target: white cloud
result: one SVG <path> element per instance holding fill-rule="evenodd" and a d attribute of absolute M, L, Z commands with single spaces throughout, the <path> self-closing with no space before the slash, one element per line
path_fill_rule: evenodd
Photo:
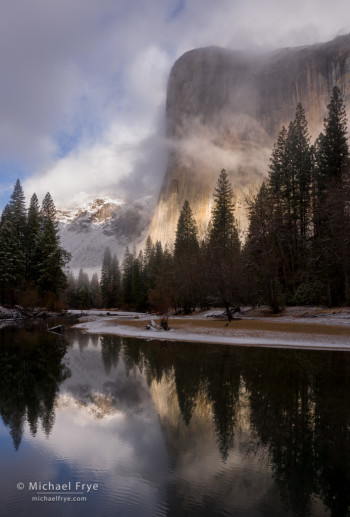
<path fill-rule="evenodd" d="M 54 162 L 45 170 L 39 174 L 35 175 L 24 182 L 24 190 L 30 195 L 35 191 L 40 198 L 49 190 L 53 193 L 56 204 L 60 206 L 82 202 L 93 195 L 104 195 L 111 191 L 116 194 L 116 186 L 122 178 L 130 174 L 137 155 L 137 145 L 140 137 L 139 133 L 130 133 L 125 126 L 119 127 L 112 124 L 108 131 L 99 142 L 91 146 L 84 145 L 75 150 L 66 157 Z"/>
<path fill-rule="evenodd" d="M 30 1 L 4 0 L 0 22 L 0 66 L 1 72 L 0 95 L 0 163 L 15 159 L 34 172 L 25 184 L 28 197 L 33 190 L 40 194 L 49 189 L 57 203 L 67 203 L 81 192 L 116 189 L 121 178 L 139 173 L 141 164 L 146 176 L 157 183 L 164 171 L 164 156 L 159 159 L 153 153 L 161 153 L 161 120 L 164 114 L 167 77 L 173 63 L 183 52 L 199 46 L 218 45 L 238 48 L 287 46 L 325 41 L 348 30 L 350 23 L 350 6 L 346 0 L 334 0 L 331 7 L 328 0 L 297 0 L 293 3 L 277 0 L 217 0 L 193 0 L 185 2 L 174 16 L 174 0 L 74 0 Z M 71 152 L 62 145 L 62 138 L 73 141 Z M 136 185 L 132 176 L 125 185 Z"/>

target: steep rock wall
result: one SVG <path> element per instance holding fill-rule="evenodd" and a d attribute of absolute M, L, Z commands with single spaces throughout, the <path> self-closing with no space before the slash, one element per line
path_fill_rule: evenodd
<path fill-rule="evenodd" d="M 165 243 L 174 241 L 178 216 L 185 199 L 189 200 L 201 232 L 205 232 L 210 216 L 213 190 L 220 171 L 223 167 L 228 171 L 237 195 L 238 219 L 243 213 L 243 195 L 251 185 L 259 183 L 266 174 L 272 146 L 282 125 L 288 125 L 293 118 L 298 101 L 303 104 L 309 124 L 310 132 L 314 140 L 322 129 L 327 106 L 334 84 L 341 88 L 346 104 L 350 105 L 350 34 L 326 43 L 308 47 L 288 48 L 265 54 L 251 54 L 213 47 L 197 49 L 187 52 L 177 60 L 171 71 L 168 83 L 166 110 L 166 122 L 169 151 L 168 164 L 151 227 L 151 236 Z"/>

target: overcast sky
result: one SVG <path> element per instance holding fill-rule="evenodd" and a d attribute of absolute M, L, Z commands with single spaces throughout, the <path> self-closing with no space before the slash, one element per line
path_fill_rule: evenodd
<path fill-rule="evenodd" d="M 217 45 L 243 49 L 252 47 L 269 48 L 310 44 L 327 40 L 350 31 L 350 3 L 346 0 L 287 0 L 81 0 L 1 0 L 0 31 L 0 210 L 8 200 L 17 177 L 21 180 L 28 200 L 34 191 L 41 198 L 49 190 L 58 206 L 68 205 L 101 194 L 118 197 L 143 195 L 151 187 L 158 192 L 165 167 L 166 145 L 163 136 L 164 111 L 167 79 L 172 64 L 185 51 L 202 46 Z"/>

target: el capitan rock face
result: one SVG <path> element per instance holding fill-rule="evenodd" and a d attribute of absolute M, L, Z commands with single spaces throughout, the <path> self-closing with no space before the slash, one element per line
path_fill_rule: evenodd
<path fill-rule="evenodd" d="M 212 192 L 221 169 L 225 168 L 228 172 L 239 199 L 251 184 L 258 183 L 267 173 L 267 167 L 273 144 L 282 126 L 287 126 L 294 117 L 296 106 L 301 101 L 305 111 L 313 141 L 322 129 L 332 88 L 336 85 L 341 88 L 347 108 L 350 104 L 350 35 L 339 37 L 330 42 L 307 47 L 289 48 L 263 54 L 252 54 L 213 47 L 198 49 L 187 52 L 174 64 L 169 77 L 166 110 L 167 134 L 170 146 L 168 164 L 151 228 L 151 236 L 164 242 L 174 241 L 177 220 L 185 199 L 189 200 L 200 230 L 205 231 L 210 217 Z"/>

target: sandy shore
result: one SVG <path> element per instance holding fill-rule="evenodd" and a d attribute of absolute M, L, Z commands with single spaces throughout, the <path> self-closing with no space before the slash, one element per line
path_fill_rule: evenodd
<path fill-rule="evenodd" d="M 197 342 L 231 345 L 298 348 L 336 350 L 350 350 L 350 311 L 344 309 L 333 311 L 316 309 L 316 312 L 305 312 L 305 307 L 302 312 L 295 310 L 277 317 L 266 317 L 253 314 L 245 314 L 240 319 L 236 319 L 229 323 L 222 318 L 217 317 L 220 311 L 214 312 L 199 313 L 192 317 L 183 317 L 175 316 L 169 318 L 169 331 L 160 330 L 160 318 L 144 314 L 119 312 L 115 315 L 111 312 L 109 316 L 103 313 L 96 311 L 84 317 L 82 322 L 75 326 L 89 333 L 110 334 L 151 340 Z M 150 328 L 145 327 L 151 323 Z"/>

